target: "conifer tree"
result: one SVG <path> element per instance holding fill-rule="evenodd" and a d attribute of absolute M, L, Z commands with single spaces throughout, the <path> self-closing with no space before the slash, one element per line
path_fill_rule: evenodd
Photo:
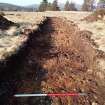
<path fill-rule="evenodd" d="M 70 7 L 70 11 L 77 11 L 77 8 L 76 8 L 74 3 L 71 2 L 69 5 Z"/>
<path fill-rule="evenodd" d="M 89 11 L 93 10 L 93 6 L 94 0 L 84 0 L 84 2 L 82 6 L 81 10 L 85 11 Z"/>
<path fill-rule="evenodd" d="M 56 0 L 54 0 L 52 4 L 52 10 L 55 11 L 59 11 L 60 9 L 58 5 L 58 1 Z"/>
<path fill-rule="evenodd" d="M 64 6 L 64 11 L 70 11 L 70 5 L 69 1 L 66 1 L 66 4 Z"/>
<path fill-rule="evenodd" d="M 48 11 L 52 11 L 52 4 L 50 3 L 48 3 L 46 10 Z"/>
<path fill-rule="evenodd" d="M 46 9 L 48 5 L 48 1 L 47 0 L 43 0 L 39 6 L 38 12 L 39 11 L 41 12 L 46 11 Z"/>

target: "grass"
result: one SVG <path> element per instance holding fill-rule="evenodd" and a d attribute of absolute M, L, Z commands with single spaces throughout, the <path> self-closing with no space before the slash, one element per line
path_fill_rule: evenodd
<path fill-rule="evenodd" d="M 7 30 L 1 30 L 0 41 L 0 60 L 2 60 L 9 56 L 10 56 L 14 53 L 18 51 L 18 50 L 23 44 L 27 39 L 29 37 L 24 35 L 18 34 L 18 36 L 16 32 L 20 29 L 16 28 L 18 27 L 12 26 Z M 35 25 L 31 26 L 31 23 L 29 24 L 27 25 L 29 26 L 22 24 L 21 27 L 25 26 L 23 27 L 28 28 L 30 29 L 31 28 L 33 30 L 37 30 L 38 29 L 38 25 L 36 25 L 41 23 L 39 22 L 41 22 L 46 18 L 43 17 L 38 18 L 35 22 L 32 23 L 33 24 Z M 22 27 L 21 29 L 22 30 Z"/>
<path fill-rule="evenodd" d="M 6 37 L 0 38 L 0 59 L 2 60 L 9 56 L 10 56 L 17 51 L 18 51 L 19 48 L 26 39 L 25 38 L 21 39 L 20 36 L 4 36 Z"/>

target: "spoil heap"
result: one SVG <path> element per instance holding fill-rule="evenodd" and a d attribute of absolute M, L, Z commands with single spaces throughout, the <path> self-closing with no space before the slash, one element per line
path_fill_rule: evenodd
<path fill-rule="evenodd" d="M 94 11 L 92 14 L 88 16 L 81 20 L 83 21 L 92 22 L 100 20 L 103 20 L 105 15 L 105 9 L 101 9 Z"/>
<path fill-rule="evenodd" d="M 22 49 L 22 53 L 17 54 L 17 60 L 16 57 L 9 68 L 8 72 L 4 73 L 0 80 L 4 80 L 9 82 L 12 83 L 14 82 L 16 87 L 14 87 L 14 93 L 47 93 L 52 92 L 50 93 L 59 92 L 61 93 L 66 92 L 80 92 L 87 93 L 87 96 L 73 97 L 52 97 L 52 101 L 49 97 L 37 97 L 17 98 L 10 97 L 6 102 L 8 102 L 4 104 L 17 105 L 28 105 L 62 105 L 91 105 L 96 104 L 103 105 L 104 103 L 105 92 L 104 87 L 101 86 L 97 81 L 97 77 L 94 75 L 96 62 L 95 63 L 96 57 L 96 52 L 91 44 L 88 39 L 90 37 L 86 35 L 84 38 L 84 31 L 83 33 L 78 29 L 77 25 L 70 21 L 69 22 L 65 19 L 64 19 L 53 17 L 54 18 L 49 18 L 41 24 L 39 30 L 33 32 L 33 33 L 29 34 L 29 38 L 24 49 Z"/>

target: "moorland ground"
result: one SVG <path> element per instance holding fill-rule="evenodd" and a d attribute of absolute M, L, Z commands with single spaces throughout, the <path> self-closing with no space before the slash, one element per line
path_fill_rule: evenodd
<path fill-rule="evenodd" d="M 32 34 L 31 40 L 29 42 L 27 53 L 23 53 L 27 56 L 22 60 L 22 64 L 17 68 L 13 67 L 14 71 L 13 76 L 16 71 L 20 71 L 14 75 L 19 77 L 18 82 L 21 82 L 17 86 L 17 93 L 25 92 L 29 93 L 29 92 L 33 93 L 34 91 L 51 92 L 67 92 L 71 91 L 78 92 L 85 92 L 90 94 L 86 97 L 82 97 L 76 98 L 65 97 L 53 98 L 52 101 L 48 98 L 43 98 L 39 99 L 33 98 L 28 98 L 15 100 L 10 98 L 8 103 L 13 103 L 23 105 L 23 103 L 27 105 L 27 103 L 31 105 L 32 104 L 47 105 L 48 103 L 54 105 L 104 105 L 105 103 L 104 98 L 105 100 L 105 90 L 104 92 L 105 86 L 105 59 L 104 61 L 105 53 L 105 29 L 104 31 L 105 23 L 105 19 L 92 22 L 82 21 L 83 18 L 91 14 L 91 12 L 64 12 L 66 11 L 59 12 L 55 12 L 47 11 L 45 12 L 34 12 L 30 13 L 26 12 L 5 12 L 5 16 L 7 19 L 20 24 L 25 24 L 26 27 L 30 26 L 30 24 L 39 25 L 43 17 L 49 17 L 46 23 L 42 26 L 38 32 Z M 11 53 L 11 49 L 14 49 L 13 45 L 16 45 L 15 49 L 22 44 L 20 40 L 21 36 L 17 36 L 9 36 L 1 37 L 0 42 L 2 45 L 0 49 L 2 49 L 0 53 L 3 55 L 3 53 Z M 7 73 L 6 76 L 12 73 Z M 11 76 L 6 79 L 10 78 L 11 80 Z"/>

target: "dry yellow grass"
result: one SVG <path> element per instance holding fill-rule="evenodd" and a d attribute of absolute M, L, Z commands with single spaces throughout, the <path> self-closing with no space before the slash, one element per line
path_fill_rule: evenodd
<path fill-rule="evenodd" d="M 16 33 L 18 30 L 18 28 L 14 26 L 11 26 L 9 29 L 5 30 L 0 30 L 1 31 L 0 40 L 0 60 L 4 60 L 5 58 L 10 56 L 14 53 L 19 50 L 20 46 L 27 40 L 27 36 L 19 35 L 21 34 L 16 34 Z M 38 29 L 38 25 L 36 24 L 40 24 L 45 18 L 41 16 L 41 17 L 38 18 L 34 21 L 33 22 L 30 20 L 28 19 L 32 19 L 30 17 L 30 15 L 28 15 L 29 17 L 25 19 L 23 18 L 24 17 L 26 17 L 26 15 L 22 15 L 22 14 L 20 15 L 24 16 L 20 18 L 17 17 L 18 16 L 14 17 L 15 15 L 15 13 L 12 18 L 8 17 L 5 17 L 11 21 L 18 23 L 22 26 L 20 27 L 24 26 L 26 28 L 33 29 L 31 30 L 36 30 Z M 21 19 L 19 20 L 17 20 L 16 17 L 19 18 L 17 19 Z M 31 26 L 31 24 L 34 24 L 34 26 Z M 29 22 L 27 25 L 28 20 Z M 7 16 L 9 16 L 8 14 Z"/>
<path fill-rule="evenodd" d="M 6 36 L 2 38 L 0 38 L 0 60 L 2 60 L 6 58 L 7 57 L 11 56 L 11 54 L 15 53 L 26 39 L 28 37 L 21 38 L 23 37 L 17 36 Z"/>

